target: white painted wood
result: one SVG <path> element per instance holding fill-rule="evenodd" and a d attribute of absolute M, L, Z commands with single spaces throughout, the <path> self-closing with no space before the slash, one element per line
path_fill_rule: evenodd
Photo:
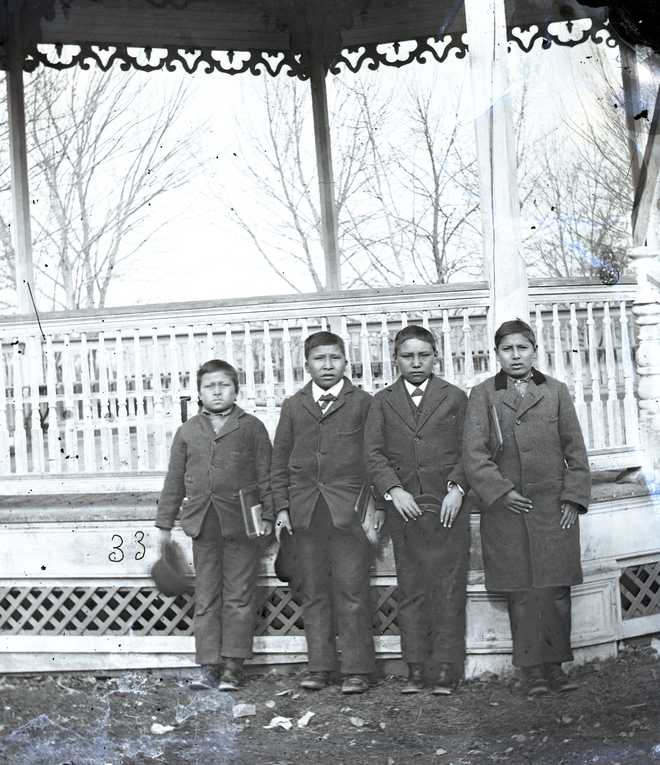
<path fill-rule="evenodd" d="M 371 358 L 367 318 L 364 314 L 361 318 L 360 343 L 360 357 L 362 368 L 362 389 L 368 392 L 373 392 L 373 380 L 371 364 Z"/>
<path fill-rule="evenodd" d="M 232 332 L 232 325 L 229 323 L 225 323 L 225 360 L 230 364 L 234 365 L 234 352 Z"/>
<path fill-rule="evenodd" d="M 465 0 L 464 7 L 466 20 L 476 139 L 480 181 L 480 203 L 485 272 L 490 283 L 491 307 L 489 334 L 493 335 L 495 328 L 502 322 L 518 316 L 526 321 L 528 315 L 528 296 L 526 268 L 520 253 L 520 204 L 517 181 L 517 170 L 511 100 L 508 72 L 508 48 L 505 0 Z"/>
<path fill-rule="evenodd" d="M 559 308 L 556 302 L 552 307 L 552 313 L 553 317 L 552 321 L 553 335 L 553 373 L 556 378 L 562 381 L 566 381 L 566 374 L 564 360 L 564 346 L 561 333 L 561 325 L 559 315 Z"/>
<path fill-rule="evenodd" d="M 48 472 L 61 473 L 61 465 L 59 440 L 60 436 L 57 406 L 55 353 L 53 343 L 53 336 L 48 333 L 46 341 L 46 359 L 47 363 L 46 376 L 48 411 L 48 432 L 47 436 L 48 452 Z"/>
<path fill-rule="evenodd" d="M 467 382 L 473 380 L 474 376 L 474 365 L 472 351 L 473 351 L 472 336 L 472 329 L 470 323 L 468 311 L 466 309 L 463 313 L 463 333 L 464 355 L 465 360 L 464 379 Z"/>
<path fill-rule="evenodd" d="M 167 465 L 167 444 L 165 438 L 165 422 L 163 396 L 161 377 L 161 368 L 160 347 L 157 333 L 155 329 L 152 335 L 151 353 L 152 357 L 152 371 L 151 378 L 153 401 L 153 425 L 155 456 L 156 456 L 155 465 L 157 470 L 165 470 Z"/>
<path fill-rule="evenodd" d="M 391 384 L 393 380 L 392 358 L 390 349 L 389 336 L 389 332 L 386 313 L 381 314 L 381 328 L 380 332 L 381 344 L 381 349 L 383 376 L 382 382 L 384 387 Z"/>
<path fill-rule="evenodd" d="M 451 338 L 451 327 L 449 319 L 449 312 L 445 308 L 442 312 L 442 327 L 443 349 L 444 371 L 444 378 L 453 383 L 455 380 L 455 375 L 453 357 Z"/>
<path fill-rule="evenodd" d="M 62 352 L 63 390 L 64 398 L 64 446 L 65 450 L 64 461 L 68 472 L 74 473 L 79 471 L 79 462 L 77 428 L 77 414 L 73 391 L 75 362 L 73 350 L 71 346 L 70 335 L 65 334 Z"/>
<path fill-rule="evenodd" d="M 624 443 L 634 447 L 639 446 L 639 432 L 638 409 L 634 391 L 634 374 L 629 337 L 628 321 L 625 301 L 619 301 L 619 315 L 621 339 L 621 362 L 624 384 L 624 418 L 625 422 Z"/>
<path fill-rule="evenodd" d="M 118 329 L 115 333 L 114 349 L 115 357 L 116 379 L 117 421 L 117 433 L 119 460 L 119 470 L 128 471 L 132 469 L 131 452 L 129 437 L 127 390 L 126 383 L 126 374 L 124 360 L 124 347 L 122 331 Z"/>
<path fill-rule="evenodd" d="M 300 336 L 303 367 L 303 382 L 306 383 L 311 379 L 305 365 L 304 344 L 305 339 L 309 336 L 309 332 L 307 319 L 303 318 L 301 321 L 301 336 Z"/>
<path fill-rule="evenodd" d="M 293 394 L 294 390 L 294 380 L 292 360 L 292 347 L 291 337 L 289 329 L 289 321 L 285 319 L 283 323 L 282 334 L 283 358 L 283 375 L 285 396 L 289 396 Z"/>
<path fill-rule="evenodd" d="M 170 374 L 170 386 L 169 395 L 170 403 L 168 408 L 169 416 L 169 422 L 168 427 L 171 434 L 173 434 L 181 423 L 181 410 L 180 401 L 181 393 L 179 372 L 178 347 L 176 336 L 176 327 L 170 327 L 170 336 L 167 351 L 168 366 Z M 187 413 L 190 417 L 190 406 Z"/>
<path fill-rule="evenodd" d="M 254 372 L 254 350 L 252 341 L 250 325 L 246 322 L 244 325 L 244 368 L 246 379 L 245 389 L 246 405 L 247 411 L 253 414 L 256 410 L 256 392 Z"/>
<path fill-rule="evenodd" d="M 14 437 L 14 444 L 16 471 L 20 473 L 27 473 L 27 444 L 24 415 L 23 380 L 23 372 L 22 355 L 19 341 L 17 338 L 13 345 L 12 357 L 13 367 L 13 397 L 15 424 Z"/>
<path fill-rule="evenodd" d="M 574 385 L 574 399 L 577 415 L 582 429 L 585 442 L 589 444 L 590 438 L 590 427 L 588 414 L 588 410 L 584 394 L 583 369 L 580 342 L 579 327 L 576 312 L 575 304 L 571 302 L 570 307 L 571 351 L 571 360 Z"/>
<path fill-rule="evenodd" d="M 83 453 L 82 457 L 83 467 L 86 472 L 92 472 L 96 470 L 96 455 L 94 421 L 94 399 L 91 388 L 90 369 L 90 352 L 87 340 L 87 333 L 83 332 L 80 337 L 81 382 L 82 410 Z"/>
<path fill-rule="evenodd" d="M 266 405 L 267 413 L 271 415 L 275 414 L 276 408 L 275 381 L 273 366 L 272 347 L 270 332 L 270 324 L 266 320 L 263 324 L 264 365 L 264 376 Z"/>
<path fill-rule="evenodd" d="M 195 347 L 194 328 L 190 324 L 187 329 L 187 336 L 186 353 L 188 376 L 187 394 L 191 396 L 191 401 L 196 400 L 197 391 L 196 390 L 196 374 L 198 366 Z"/>
<path fill-rule="evenodd" d="M 593 302 L 587 302 L 587 311 L 588 342 L 589 364 L 591 383 L 591 405 L 592 441 L 591 445 L 595 448 L 601 448 L 605 446 L 605 438 L 603 417 L 604 415 L 601 397 L 600 384 L 600 370 L 598 360 L 595 322 L 593 314 Z"/>
<path fill-rule="evenodd" d="M 40 401 L 39 388 L 43 375 L 41 359 L 41 339 L 31 334 L 26 341 L 26 347 L 28 355 L 29 373 L 30 407 L 30 433 L 31 471 L 35 473 L 43 473 L 45 468 L 44 451 L 44 440 L 40 417 Z"/>
<path fill-rule="evenodd" d="M 98 369 L 98 380 L 100 412 L 101 453 L 100 470 L 115 471 L 114 446 L 112 432 L 114 418 L 111 411 L 111 402 L 109 394 L 107 354 L 104 332 L 100 332 L 98 340 L 98 355 L 97 359 Z"/>
<path fill-rule="evenodd" d="M 548 361 L 545 348 L 543 319 L 542 312 L 542 306 L 538 304 L 535 307 L 535 335 L 537 343 L 537 357 L 540 370 L 547 370 L 548 366 Z"/>
<path fill-rule="evenodd" d="M 608 426 L 607 433 L 608 446 L 612 446 L 623 443 L 623 438 L 621 432 L 621 423 L 617 390 L 616 369 L 612 336 L 612 325 L 609 302 L 605 302 L 603 306 L 603 318 L 602 322 L 605 348 L 605 356 L 608 398 L 606 403 L 607 421 Z"/>
<path fill-rule="evenodd" d="M 352 356 L 351 339 L 348 327 L 347 318 L 342 315 L 340 322 L 340 335 L 344 342 L 346 357 L 346 368 L 345 373 L 348 378 L 352 380 Z"/>
<path fill-rule="evenodd" d="M 401 328 L 405 328 L 408 324 L 408 316 L 406 312 L 402 311 L 400 315 L 400 318 Z"/>
<path fill-rule="evenodd" d="M 7 400 L 6 393 L 7 389 L 6 358 L 3 350 L 4 338 L 0 336 L 0 474 L 5 475 L 11 473 L 10 448 L 10 440 L 9 425 L 7 419 Z"/>
<path fill-rule="evenodd" d="M 136 462 L 138 471 L 149 470 L 151 464 L 148 446 L 148 427 L 145 412 L 145 399 L 142 358 L 142 345 L 139 330 L 133 330 L 133 359 L 135 398 L 135 418 L 137 449 Z"/>

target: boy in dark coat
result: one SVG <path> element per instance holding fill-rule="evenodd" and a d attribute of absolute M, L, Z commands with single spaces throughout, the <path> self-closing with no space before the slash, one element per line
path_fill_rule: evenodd
<path fill-rule="evenodd" d="M 387 523 L 393 542 L 400 596 L 398 614 L 403 659 L 409 666 L 408 680 L 401 691 L 405 693 L 417 693 L 423 689 L 425 664 L 435 694 L 451 694 L 464 670 L 466 589 L 469 547 L 469 513 L 461 510 L 463 496 L 467 488 L 461 460 L 461 436 L 467 398 L 461 390 L 432 373 L 437 354 L 435 339 L 431 332 L 417 325 L 410 325 L 399 331 L 395 339 L 394 356 L 401 375 L 398 380 L 375 395 L 367 422 L 365 444 L 368 469 L 376 490 L 387 502 Z"/>
<path fill-rule="evenodd" d="M 273 515 L 270 482 L 271 443 L 263 423 L 237 406 L 238 378 L 236 370 L 225 361 L 214 359 L 202 364 L 197 373 L 197 385 L 202 411 L 178 428 L 173 440 L 168 470 L 158 505 L 156 526 L 161 529 L 161 547 L 170 540 L 171 530 L 179 513 L 184 532 L 192 538 L 194 564 L 196 573 L 194 627 L 196 659 L 205 669 L 200 687 L 216 686 L 221 690 L 235 690 L 240 684 L 243 660 L 252 656 L 252 644 L 256 615 L 256 584 L 261 548 L 259 541 L 247 538 L 239 498 L 239 491 L 255 483 L 263 506 L 264 536 L 271 534 Z"/>
<path fill-rule="evenodd" d="M 275 529 L 278 541 L 285 530 L 294 535 L 297 571 L 295 578 L 302 594 L 308 657 L 308 672 L 300 684 L 307 690 L 318 690 L 326 686 L 329 674 L 336 666 L 336 634 L 338 630 L 341 647 L 341 671 L 344 677 L 342 688 L 343 693 L 361 693 L 368 689 L 368 676 L 375 670 L 369 586 L 370 547 L 354 507 L 366 479 L 362 449 L 364 425 L 372 397 L 352 385 L 344 375 L 346 360 L 343 340 L 332 332 L 317 332 L 306 338 L 304 346 L 306 366 L 312 380 L 284 402 L 274 441 L 271 479 L 275 508 L 278 512 Z"/>
<path fill-rule="evenodd" d="M 571 619 L 570 586 L 582 582 L 578 514 L 586 512 L 590 497 L 590 472 L 582 433 L 567 385 L 535 370 L 536 346 L 533 330 L 524 322 L 518 319 L 503 323 L 495 335 L 496 354 L 502 370 L 471 390 L 465 424 L 463 453 L 467 479 L 483 504 L 481 516 L 481 536 L 487 590 L 507 593 L 513 644 L 513 664 L 523 669 L 529 696 L 546 694 L 549 686 L 563 691 L 574 688 L 561 668 L 561 662 L 573 660 L 570 643 Z"/>

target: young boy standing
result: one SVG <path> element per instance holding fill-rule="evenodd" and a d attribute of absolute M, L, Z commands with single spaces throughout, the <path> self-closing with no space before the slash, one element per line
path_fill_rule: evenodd
<path fill-rule="evenodd" d="M 387 525 L 393 541 L 400 597 L 398 615 L 403 659 L 409 667 L 408 679 L 402 689 L 402 693 L 418 693 L 424 687 L 425 673 L 433 683 L 433 694 L 451 694 L 463 673 L 464 661 L 466 587 L 469 549 L 469 514 L 461 509 L 463 496 L 467 489 L 461 459 L 461 435 L 467 398 L 461 390 L 432 373 L 437 354 L 435 338 L 430 331 L 417 325 L 409 325 L 398 332 L 394 344 L 394 357 L 401 377 L 376 394 L 367 421 L 365 440 L 368 469 L 376 490 L 387 502 Z"/>
<path fill-rule="evenodd" d="M 336 635 L 338 631 L 341 651 L 342 692 L 361 693 L 368 689 L 368 679 L 375 667 L 369 589 L 370 548 L 355 510 L 356 500 L 366 480 L 362 448 L 365 419 L 372 400 L 370 395 L 353 386 L 344 375 L 347 362 L 343 340 L 334 333 L 321 331 L 307 337 L 304 344 L 305 367 L 312 380 L 284 402 L 274 441 L 271 480 L 275 508 L 278 512 L 275 529 L 278 541 L 284 531 L 294 535 L 298 571 L 296 577 L 302 596 L 309 671 L 300 684 L 307 690 L 319 690 L 327 686 L 329 675 L 337 664 Z"/>
<path fill-rule="evenodd" d="M 536 370 L 536 341 L 531 327 L 519 318 L 502 324 L 495 334 L 495 351 L 502 370 L 471 390 L 464 431 L 464 458 L 468 481 L 483 504 L 481 515 L 481 537 L 487 590 L 506 593 L 513 641 L 513 665 L 522 668 L 528 696 L 546 695 L 550 687 L 563 691 L 575 688 L 561 668 L 561 663 L 572 660 L 570 586 L 582 582 L 578 514 L 586 512 L 590 497 L 591 481 L 587 455 L 580 426 L 567 385 Z"/>
<path fill-rule="evenodd" d="M 271 533 L 273 516 L 270 483 L 271 444 L 264 425 L 235 404 L 238 388 L 238 375 L 234 367 L 222 360 L 214 359 L 202 364 L 197 373 L 197 386 L 202 411 L 178 428 L 173 440 L 168 471 L 158 505 L 156 526 L 161 529 L 160 540 L 161 546 L 169 542 L 175 518 L 180 514 L 182 528 L 192 539 L 194 567 L 196 573 L 194 627 L 196 661 L 204 667 L 202 687 L 217 687 L 221 690 L 236 690 L 240 684 L 243 661 L 252 656 L 252 642 L 256 616 L 255 591 L 261 547 L 258 540 L 247 538 L 238 491 L 256 483 L 263 508 L 264 536 Z"/>

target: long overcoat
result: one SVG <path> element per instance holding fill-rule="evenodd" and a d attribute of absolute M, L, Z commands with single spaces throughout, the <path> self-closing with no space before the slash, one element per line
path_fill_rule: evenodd
<path fill-rule="evenodd" d="M 591 480 L 585 444 L 570 393 L 564 383 L 534 370 L 524 397 L 519 399 L 514 388 L 503 371 L 478 385 L 471 391 L 464 426 L 463 457 L 467 480 L 481 502 L 481 536 L 487 590 L 510 591 L 541 587 L 573 585 L 582 581 L 580 557 L 579 523 L 567 531 L 560 528 L 561 503 L 567 501 L 575 504 L 581 512 L 586 511 L 590 497 Z M 528 513 L 517 514 L 505 508 L 501 499 L 512 488 L 532 500 L 534 509 Z M 497 413 L 503 441 L 499 449 L 492 406 Z"/>
<path fill-rule="evenodd" d="M 273 513 L 270 480 L 271 443 L 264 425 L 260 420 L 236 406 L 217 435 L 205 414 L 195 415 L 178 428 L 173 440 L 167 474 L 159 500 L 156 521 L 156 527 L 170 529 L 179 514 L 184 532 L 193 538 L 198 536 L 207 510 L 213 505 L 218 512 L 223 537 L 246 536 L 240 503 L 239 490 L 257 483 L 263 507 L 262 517 L 272 521 Z"/>
<path fill-rule="evenodd" d="M 314 400 L 311 381 L 296 393 L 284 401 L 274 440 L 271 479 L 275 509 L 289 508 L 293 528 L 308 528 L 318 499 L 322 495 L 329 509 L 333 524 L 337 528 L 347 528 L 356 525 L 355 504 L 361 489 L 367 479 L 363 455 L 363 437 L 365 421 L 373 398 L 344 378 L 344 384 L 336 401 L 324 413 Z"/>

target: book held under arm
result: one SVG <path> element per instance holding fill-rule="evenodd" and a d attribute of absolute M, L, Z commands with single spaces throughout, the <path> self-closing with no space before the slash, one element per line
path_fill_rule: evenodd
<path fill-rule="evenodd" d="M 250 484 L 239 491 L 239 495 L 244 525 L 246 536 L 250 539 L 254 539 L 263 535 L 264 531 L 264 523 L 262 515 L 263 510 L 263 506 L 260 499 L 259 488 L 257 484 Z"/>
<path fill-rule="evenodd" d="M 369 542 L 374 545 L 378 544 L 379 538 L 379 534 L 375 527 L 377 509 L 373 492 L 371 485 L 364 485 L 361 489 L 355 504 L 355 510 L 363 530 Z"/>

